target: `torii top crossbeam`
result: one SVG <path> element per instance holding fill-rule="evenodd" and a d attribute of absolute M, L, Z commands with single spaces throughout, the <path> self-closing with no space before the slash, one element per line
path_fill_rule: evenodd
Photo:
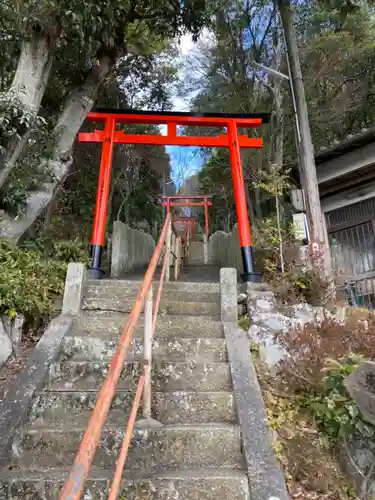
<path fill-rule="evenodd" d="M 178 135 L 176 126 L 192 126 L 226 128 L 229 121 L 237 127 L 248 129 L 258 127 L 263 123 L 268 123 L 268 114 L 234 114 L 208 113 L 204 114 L 165 112 L 156 112 L 152 113 L 135 111 L 120 111 L 104 109 L 98 109 L 88 114 L 87 121 L 92 122 L 106 122 L 110 119 L 121 124 L 142 124 L 167 125 L 167 135 L 137 134 L 126 133 L 122 130 L 114 130 L 113 143 L 118 144 L 124 143 L 131 144 L 166 145 L 213 147 L 229 147 L 229 134 L 220 134 L 215 137 L 205 136 L 190 136 Z M 79 137 L 79 142 L 103 142 L 105 137 L 105 130 L 96 130 L 92 132 L 80 132 Z M 248 137 L 247 135 L 238 135 L 239 147 L 250 148 L 261 148 L 263 143 L 261 138 Z"/>

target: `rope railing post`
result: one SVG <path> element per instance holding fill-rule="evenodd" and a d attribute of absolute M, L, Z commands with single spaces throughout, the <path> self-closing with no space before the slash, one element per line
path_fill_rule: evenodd
<path fill-rule="evenodd" d="M 168 228 L 166 238 L 166 244 L 167 264 L 165 277 L 165 281 L 168 282 L 170 281 L 170 266 L 171 248 L 172 228 L 172 223 L 170 222 L 168 226 Z"/>
<path fill-rule="evenodd" d="M 204 264 L 207 265 L 208 263 L 208 235 L 209 234 L 205 233 L 203 235 L 203 246 L 204 260 Z"/>
<path fill-rule="evenodd" d="M 181 253 L 181 238 L 179 235 L 176 239 L 175 261 L 174 275 L 175 281 L 177 281 L 179 276 L 180 265 Z"/>
<path fill-rule="evenodd" d="M 144 363 L 149 368 L 145 370 L 145 381 L 143 397 L 143 419 L 151 419 L 151 374 L 152 352 L 153 321 L 153 288 L 151 285 L 145 302 L 144 313 Z"/>

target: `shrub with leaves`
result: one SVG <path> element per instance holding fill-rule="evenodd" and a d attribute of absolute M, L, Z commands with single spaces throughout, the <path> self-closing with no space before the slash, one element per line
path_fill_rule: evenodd
<path fill-rule="evenodd" d="M 330 285 L 329 281 L 323 279 L 315 269 L 310 269 L 296 265 L 282 275 L 275 275 L 273 282 L 276 294 L 281 301 L 286 304 L 295 303 L 306 302 L 314 306 L 319 306 L 326 305 L 331 295 L 327 295 Z"/>
<path fill-rule="evenodd" d="M 287 355 L 281 362 L 279 368 L 282 375 L 281 381 L 282 385 L 293 393 L 307 393 L 320 392 L 323 387 L 324 368 L 328 359 L 340 359 L 346 356 L 351 352 L 362 356 L 366 359 L 375 359 L 375 345 L 373 340 L 375 335 L 375 315 L 369 312 L 365 321 L 359 321 L 355 315 L 349 316 L 343 325 L 331 318 L 327 317 L 318 325 L 311 323 L 299 328 L 281 332 L 277 336 L 277 341 L 285 350 Z"/>
<path fill-rule="evenodd" d="M 292 244 L 294 238 L 291 224 L 284 220 L 279 227 L 276 216 L 271 216 L 257 221 L 254 243 L 256 266 L 261 272 L 266 281 L 272 282 L 277 274 L 280 274 L 282 267 L 281 262 L 280 245 L 281 239 L 284 243 L 284 246 Z M 290 263 L 284 262 L 284 268 L 288 271 Z"/>
<path fill-rule="evenodd" d="M 331 438 L 335 439 L 339 437 L 348 438 L 358 435 L 366 439 L 373 437 L 375 434 L 375 427 L 367 422 L 363 419 L 357 406 L 350 396 L 345 387 L 344 382 L 347 376 L 354 372 L 357 368 L 363 357 L 351 353 L 343 357 L 338 360 L 328 359 L 322 371 L 323 378 L 322 383 L 322 390 L 318 393 L 312 394 L 307 396 L 304 403 L 305 408 L 310 412 L 319 428 L 327 435 Z"/>
<path fill-rule="evenodd" d="M 50 313 L 55 299 L 63 293 L 67 264 L 72 261 L 87 261 L 87 252 L 84 256 L 82 245 L 77 241 L 56 243 L 42 253 L 36 244 L 33 249 L 27 248 L 14 247 L 0 238 L 0 265 L 1 269 L 0 298 L 0 315 L 6 315 L 12 318 L 18 313 L 23 314 L 29 324 L 37 324 L 43 316 Z"/>

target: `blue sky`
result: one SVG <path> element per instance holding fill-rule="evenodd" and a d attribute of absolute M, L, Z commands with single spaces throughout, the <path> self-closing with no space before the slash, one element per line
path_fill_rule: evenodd
<path fill-rule="evenodd" d="M 200 170 L 204 163 L 204 159 L 200 156 L 200 149 L 196 147 L 167 146 L 166 148 L 171 160 L 171 177 L 178 190 L 184 180 Z M 195 45 L 190 35 L 186 35 L 181 38 L 180 45 L 180 52 L 179 57 L 182 63 L 181 73 L 180 75 L 182 79 L 185 72 L 192 69 L 187 60 L 188 55 Z M 186 100 L 180 97 L 175 97 L 172 99 L 173 107 L 173 111 L 189 111 L 189 95 Z"/>

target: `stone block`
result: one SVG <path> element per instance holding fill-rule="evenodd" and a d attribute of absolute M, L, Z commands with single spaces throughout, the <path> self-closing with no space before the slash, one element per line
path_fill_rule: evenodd
<path fill-rule="evenodd" d="M 231 370 L 237 417 L 241 429 L 242 445 L 246 461 L 250 490 L 250 496 L 252 500 L 289 500 L 289 495 L 286 487 L 283 473 L 272 447 L 272 435 L 268 425 L 266 411 L 250 351 L 250 346 L 245 332 L 234 324 L 224 323 L 224 330 Z"/>
<path fill-rule="evenodd" d="M 345 386 L 366 420 L 373 425 L 375 425 L 375 362 L 369 361 L 365 361 L 360 364 L 358 368 L 346 378 L 344 382 Z"/>
<path fill-rule="evenodd" d="M 13 353 L 16 357 L 19 353 L 19 350 L 21 345 L 24 322 L 25 322 L 24 316 L 20 314 L 16 314 L 14 318 L 10 318 L 7 316 L 3 316 L 0 320 L 0 368 L 4 365 Z"/>
<path fill-rule="evenodd" d="M 232 268 L 222 268 L 220 271 L 221 301 L 221 318 L 223 322 L 231 322 L 236 323 L 238 318 L 237 284 L 237 273 L 236 269 Z"/>
<path fill-rule="evenodd" d="M 112 244 L 111 267 L 111 278 L 119 278 L 131 270 L 137 269 L 148 264 L 153 254 L 156 245 L 151 235 L 141 231 L 133 229 L 119 221 L 115 221 L 113 225 Z"/>
<path fill-rule="evenodd" d="M 86 276 L 86 266 L 82 263 L 69 263 L 67 273 L 65 285 L 62 310 L 62 314 L 74 315 L 78 315 L 81 307 Z"/>

